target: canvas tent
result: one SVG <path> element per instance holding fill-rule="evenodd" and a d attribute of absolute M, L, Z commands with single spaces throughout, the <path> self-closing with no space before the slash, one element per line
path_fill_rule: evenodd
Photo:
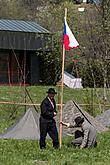
<path fill-rule="evenodd" d="M 110 127 L 110 109 L 107 110 L 101 114 L 96 116 L 96 118 L 99 122 L 103 123 L 104 126 L 109 127 Z"/>
<path fill-rule="evenodd" d="M 39 124 L 39 120 L 40 114 L 36 112 L 37 111 L 33 108 L 35 107 L 30 107 L 22 117 L 13 125 L 7 129 L 5 133 L 1 134 L 0 135 L 0 139 L 18 139 L 33 140 L 39 140 L 40 136 Z M 57 123 L 58 131 L 59 133 L 59 120 Z M 50 138 L 48 134 L 47 136 L 48 140 Z M 63 135 L 64 137 L 64 134 Z"/>
<path fill-rule="evenodd" d="M 39 124 L 39 120 L 40 114 L 36 112 L 37 111 L 33 108 L 35 107 L 30 107 L 22 117 L 13 125 L 7 129 L 5 133 L 1 134 L 0 135 L 0 139 L 17 139 L 32 140 L 39 140 L 40 136 Z M 59 121 L 57 126 L 58 128 L 58 132 L 59 130 Z M 48 134 L 47 137 L 48 138 L 50 138 Z"/>
<path fill-rule="evenodd" d="M 4 134 L 0 134 L 0 138 L 7 139 L 11 138 L 12 139 L 26 139 L 26 140 L 30 139 L 34 140 L 35 139 L 39 139 L 40 135 L 39 130 L 39 114 L 33 109 L 35 108 L 30 107 L 32 108 L 29 108 L 26 112 L 21 118 L 20 120 L 15 123 L 12 127 L 8 128 Z"/>
<path fill-rule="evenodd" d="M 84 120 L 88 120 L 96 129 L 98 133 L 100 133 L 108 130 L 108 128 L 107 128 L 100 122 L 95 119 L 95 118 L 85 111 L 81 109 L 77 103 L 71 100 L 69 101 L 65 104 L 65 105 L 63 109 L 63 121 L 67 123 L 68 122 L 74 125 L 75 123 L 74 124 L 74 119 L 78 116 L 82 116 L 86 119 Z M 63 127 L 63 132 L 65 132 L 67 134 L 73 134 L 75 130 L 75 128 L 67 128 Z"/>
<path fill-rule="evenodd" d="M 82 81 L 81 78 L 76 78 L 67 72 L 65 70 L 64 75 L 64 84 L 69 87 L 72 88 L 83 88 L 81 81 Z"/>
<path fill-rule="evenodd" d="M 40 135 L 39 126 L 39 113 L 37 113 L 33 107 L 30 107 L 26 112 L 14 125 L 7 129 L 5 133 L 1 134 L 0 135 L 0 139 L 21 139 L 30 140 L 28 139 L 34 140 L 39 139 Z M 90 115 L 85 111 L 80 108 L 74 101 L 70 100 L 65 105 L 63 109 L 63 120 L 64 122 L 68 122 L 74 125 L 74 120 L 78 115 L 82 116 L 87 120 L 96 128 L 97 132 L 101 132 L 109 130 L 103 124 L 96 119 Z M 63 127 L 63 137 L 69 134 L 73 134 L 75 130 L 75 128 L 67 128 Z M 58 113 L 56 120 L 58 131 L 59 133 L 59 121 L 60 121 L 59 117 L 60 115 Z M 49 136 L 46 137 L 49 138 Z"/>

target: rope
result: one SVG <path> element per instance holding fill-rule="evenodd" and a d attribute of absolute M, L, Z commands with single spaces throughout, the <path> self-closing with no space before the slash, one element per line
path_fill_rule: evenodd
<path fill-rule="evenodd" d="M 40 106 L 40 103 L 24 103 L 14 102 L 10 102 L 0 101 L 0 104 L 4 104 L 17 105 L 27 105 L 32 106 L 32 105 L 36 106 Z M 91 105 L 93 104 L 79 104 L 76 106 L 80 105 L 78 106 L 84 106 Z M 105 106 L 110 107 L 110 104 L 106 105 L 100 104 L 103 106 Z M 62 104 L 56 104 L 56 106 L 60 106 Z M 94 106 L 99 106 L 99 104 L 94 104 Z M 64 103 L 63 106 L 65 105 Z M 75 103 L 75 105 L 76 105 L 76 104 Z"/>

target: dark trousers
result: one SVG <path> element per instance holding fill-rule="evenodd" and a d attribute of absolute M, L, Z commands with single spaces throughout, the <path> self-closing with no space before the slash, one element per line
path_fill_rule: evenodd
<path fill-rule="evenodd" d="M 79 147 L 82 143 L 84 135 L 83 132 L 79 131 L 78 129 L 76 132 L 75 130 L 75 137 L 74 141 L 73 141 L 70 143 L 76 147 Z M 97 145 L 97 143 L 96 140 L 93 146 L 96 147 Z M 86 144 L 85 149 L 87 146 Z"/>
<path fill-rule="evenodd" d="M 53 120 L 49 120 L 45 119 L 42 117 L 40 117 L 40 148 L 43 149 L 41 148 L 46 148 L 46 142 L 45 142 L 47 134 L 48 133 L 52 140 L 53 146 L 54 148 L 58 148 L 59 146 L 58 132 L 56 127 L 56 123 L 54 119 Z"/>
<path fill-rule="evenodd" d="M 82 134 L 84 133 L 78 130 L 76 130 L 75 133 L 75 137 L 74 141 L 73 141 L 70 143 L 76 147 L 81 145 L 82 143 L 83 137 L 84 135 Z"/>

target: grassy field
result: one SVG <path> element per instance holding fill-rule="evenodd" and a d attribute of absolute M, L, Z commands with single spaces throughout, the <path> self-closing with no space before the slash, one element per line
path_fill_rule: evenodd
<path fill-rule="evenodd" d="M 109 142 L 110 136 L 110 132 L 106 132 L 108 133 L 99 134 L 97 138 L 98 144 L 97 148 L 89 149 L 84 149 L 82 150 L 73 148 L 73 147 L 68 146 L 68 145 L 71 140 L 70 136 L 64 139 L 63 140 L 63 144 L 61 149 L 56 150 L 52 148 L 51 143 L 50 141 L 47 141 L 47 149 L 42 151 L 40 150 L 38 145 L 38 141 L 33 141 L 13 140 L 0 140 L 0 165 L 32 165 L 37 164 L 37 165 L 41 164 L 48 165 L 109 165 L 110 163 L 110 147 Z M 36 159 L 36 163 L 35 161 Z"/>
<path fill-rule="evenodd" d="M 61 149 L 56 150 L 52 148 L 52 145 L 50 140 L 47 141 L 47 149 L 42 151 L 39 148 L 39 146 L 38 141 L 14 140 L 4 140 L 0 139 L 0 165 L 32 165 L 36 164 L 37 165 L 41 164 L 48 165 L 103 165 L 109 165 L 110 163 L 110 147 L 109 142 L 110 136 L 110 132 L 105 132 L 107 133 L 98 134 L 97 138 L 98 144 L 97 148 L 87 149 L 82 150 L 78 149 L 76 149 L 68 145 L 72 139 L 72 137 L 67 137 L 63 139 L 63 143 Z M 24 106 L 12 105 L 5 105 L 1 104 L 0 107 L 0 132 L 4 132 L 5 129 L 15 122 L 18 117 L 24 112 L 25 108 Z M 87 89 L 75 90 L 67 88 L 64 88 L 64 103 L 65 103 L 69 100 L 74 99 L 77 103 L 81 104 L 94 103 L 94 104 L 99 103 L 99 98 L 96 97 L 96 93 L 91 89 Z M 24 94 L 24 88 L 22 87 L 8 87 L 2 86 L 4 87 L 0 87 L 0 95 L 1 101 L 7 101 L 24 102 L 25 95 Z M 34 86 L 32 87 L 27 87 L 27 89 L 34 103 L 40 103 L 43 98 L 45 97 L 46 93 L 46 92 L 49 87 Z M 101 112 L 100 111 L 97 106 L 97 108 L 92 108 L 92 110 L 94 114 L 95 115 Z M 97 89 L 97 92 L 100 97 L 104 96 L 103 95 L 103 89 Z M 109 102 L 109 91 L 107 91 L 107 99 L 106 104 L 110 103 Z M 26 96 L 26 102 L 30 102 L 31 103 L 30 99 Z M 85 109 L 90 110 L 86 105 Z M 58 103 L 58 96 L 56 96 L 56 99 Z M 55 87 L 57 92 L 58 92 L 58 88 L 56 87 Z M 38 109 L 39 111 L 39 107 L 35 107 Z"/>

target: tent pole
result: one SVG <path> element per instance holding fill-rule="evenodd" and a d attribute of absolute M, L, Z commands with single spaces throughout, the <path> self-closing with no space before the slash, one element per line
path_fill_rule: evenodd
<path fill-rule="evenodd" d="M 13 52 L 16 60 L 21 73 L 21 75 L 24 81 L 24 77 L 22 69 L 20 65 L 17 57 L 13 49 L 12 50 Z M 32 103 L 33 103 L 32 99 L 27 89 L 25 87 L 25 91 Z M 34 107 L 36 110 L 37 111 L 35 104 Z"/>
<path fill-rule="evenodd" d="M 23 80 L 24 84 L 24 103 L 26 103 L 26 50 L 24 50 L 24 76 Z M 25 106 L 25 113 L 26 111 L 26 104 Z"/>
<path fill-rule="evenodd" d="M 61 149 L 62 141 L 62 123 L 61 125 L 62 120 L 62 116 L 63 102 L 63 94 L 64 80 L 64 69 L 65 55 L 65 47 L 63 43 L 63 51 L 62 64 L 62 75 L 61 88 L 61 103 L 60 116 L 60 147 Z M 65 8 L 65 19 L 67 15 L 67 8 Z"/>
<path fill-rule="evenodd" d="M 8 67 L 8 76 L 9 84 L 11 87 L 11 83 L 10 70 L 10 61 L 9 57 L 10 59 L 9 54 L 7 59 Z"/>

